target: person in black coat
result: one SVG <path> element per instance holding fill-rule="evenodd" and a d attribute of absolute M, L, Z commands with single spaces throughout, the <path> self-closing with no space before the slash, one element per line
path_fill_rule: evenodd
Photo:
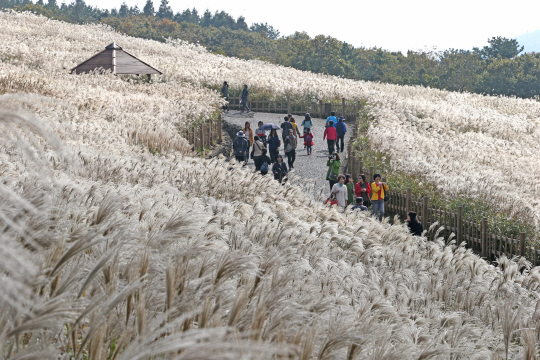
<path fill-rule="evenodd" d="M 411 233 L 416 236 L 421 236 L 423 231 L 423 227 L 421 223 L 417 220 L 417 216 L 416 212 L 408 212 L 407 225 Z"/>
<path fill-rule="evenodd" d="M 268 168 L 265 172 L 261 167 L 266 161 L 267 167 L 269 167 L 271 163 L 271 159 L 270 158 L 267 154 L 267 151 L 264 147 L 261 152 L 262 152 L 262 155 L 258 157 L 257 158 L 256 165 L 256 169 L 258 169 L 260 170 L 262 175 L 266 175 L 268 172 Z"/>
<path fill-rule="evenodd" d="M 284 178 L 287 174 L 288 172 L 286 164 L 283 161 L 281 154 L 278 154 L 276 163 L 274 163 L 272 170 L 272 171 L 274 175 L 274 179 L 279 181 L 280 183 L 283 182 Z"/>
<path fill-rule="evenodd" d="M 336 144 L 338 153 L 339 152 L 343 152 L 344 150 L 344 140 L 345 134 L 347 131 L 346 126 L 344 122 L 344 117 L 340 116 L 337 123 L 335 127 L 336 128 L 337 138 Z"/>

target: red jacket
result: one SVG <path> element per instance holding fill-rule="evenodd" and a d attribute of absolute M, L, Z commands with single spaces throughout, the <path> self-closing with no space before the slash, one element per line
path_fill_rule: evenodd
<path fill-rule="evenodd" d="M 361 191 L 362 189 L 360 183 L 356 183 L 355 186 L 355 192 L 357 197 L 362 197 L 362 193 Z M 369 197 L 370 197 L 371 191 L 371 187 L 369 183 L 366 183 L 367 187 L 366 191 L 368 196 Z"/>
<path fill-rule="evenodd" d="M 305 141 L 304 139 L 304 145 L 307 146 L 314 146 L 314 144 L 312 140 L 311 141 L 309 144 L 306 139 Z M 305 132 L 303 136 L 300 136 L 300 138 L 305 138 L 306 134 L 309 134 Z M 311 139 L 313 139 L 313 133 L 309 132 L 310 136 L 311 134 Z"/>
<path fill-rule="evenodd" d="M 333 140 L 337 140 L 337 136 L 336 129 L 332 126 L 330 126 L 326 128 L 326 129 L 323 136 L 323 141 L 324 139 Z"/>

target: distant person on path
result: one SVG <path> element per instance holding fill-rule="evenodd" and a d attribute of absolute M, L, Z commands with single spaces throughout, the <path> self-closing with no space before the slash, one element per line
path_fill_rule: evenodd
<path fill-rule="evenodd" d="M 311 130 L 313 126 L 313 122 L 309 113 L 306 113 L 305 115 L 305 119 L 302 121 L 301 126 L 303 126 L 303 129 L 304 133 L 309 132 L 311 132 Z"/>
<path fill-rule="evenodd" d="M 326 178 L 329 182 L 330 189 L 332 189 L 335 183 L 336 184 L 337 183 L 340 170 L 341 166 L 341 160 L 339 155 L 337 152 L 330 156 L 328 161 L 327 162 L 328 169 Z"/>
<path fill-rule="evenodd" d="M 273 129 L 270 133 L 268 140 L 268 144 L 271 161 L 271 163 L 275 163 L 277 161 L 277 157 L 279 153 L 279 148 L 281 144 L 281 141 L 277 133 L 277 130 Z"/>
<path fill-rule="evenodd" d="M 249 142 L 250 147 L 253 145 L 254 141 L 254 135 L 250 125 L 250 122 L 248 121 L 245 122 L 245 126 L 242 130 L 247 137 Z"/>
<path fill-rule="evenodd" d="M 235 157 L 237 161 L 247 163 L 248 159 L 249 151 L 249 143 L 245 136 L 244 132 L 243 131 L 239 131 L 233 143 L 233 152 Z"/>
<path fill-rule="evenodd" d="M 356 206 L 355 204 L 352 208 L 352 210 L 364 211 L 368 211 L 368 209 L 367 207 L 363 205 L 363 198 L 361 197 L 357 197 L 356 200 Z"/>
<path fill-rule="evenodd" d="M 289 119 L 289 122 L 292 124 L 294 132 L 294 136 L 297 137 L 300 135 L 298 129 L 298 127 L 295 121 L 295 118 L 291 116 Z"/>
<path fill-rule="evenodd" d="M 356 198 L 361 197 L 363 200 L 363 205 L 367 207 L 371 205 L 370 195 L 371 197 L 371 187 L 369 183 L 367 183 L 366 178 L 364 174 L 360 174 L 358 183 L 356 183 L 355 188 Z"/>
<path fill-rule="evenodd" d="M 335 115 L 335 112 L 331 112 L 331 116 L 329 116 L 326 120 L 326 126 L 334 126 L 335 128 L 337 121 L 337 119 Z M 330 122 L 330 121 L 332 121 L 331 125 Z"/>
<path fill-rule="evenodd" d="M 346 126 L 343 120 L 346 120 L 342 117 L 339 117 L 338 121 L 335 127 L 336 127 L 337 140 L 336 143 L 336 151 L 341 152 L 345 151 L 344 150 L 344 139 L 346 131 Z M 340 146 L 340 141 L 341 143 L 341 149 Z"/>
<path fill-rule="evenodd" d="M 256 169 L 256 171 L 260 170 L 259 163 L 259 159 L 263 154 L 262 150 L 266 148 L 265 147 L 258 136 L 255 136 L 254 139 L 255 139 L 252 148 L 252 154 L 253 154 L 252 158 L 253 158 Z"/>
<path fill-rule="evenodd" d="M 312 147 L 314 146 L 313 139 L 314 136 L 310 128 L 304 128 L 304 134 L 299 138 L 304 138 L 304 145 L 307 150 L 307 155 L 311 155 L 312 151 Z"/>
<path fill-rule="evenodd" d="M 289 130 L 289 135 L 285 138 L 284 143 L 284 147 L 285 153 L 288 159 L 289 170 L 294 168 L 294 164 L 296 153 L 295 155 L 295 150 L 297 146 L 297 141 L 292 129 Z"/>
<path fill-rule="evenodd" d="M 229 90 L 228 83 L 225 81 L 222 86 L 221 91 L 222 95 L 227 102 L 227 104 L 223 106 L 223 110 L 227 112 L 229 112 Z"/>
<path fill-rule="evenodd" d="M 331 120 L 328 125 L 324 132 L 323 139 L 323 140 L 327 139 L 328 150 L 330 154 L 334 153 L 335 147 L 335 142 L 337 138 L 337 135 L 336 130 L 333 126 L 333 122 Z"/>
<path fill-rule="evenodd" d="M 249 92 L 247 84 L 246 86 L 245 84 L 241 95 L 241 100 L 243 108 L 242 109 L 241 113 L 242 113 L 247 109 L 248 114 L 250 111 L 249 107 L 248 106 Z"/>
<path fill-rule="evenodd" d="M 408 217 L 406 221 L 407 225 L 407 226 L 412 234 L 416 236 L 422 236 L 423 231 L 423 227 L 421 223 L 417 219 L 417 213 L 412 211 L 408 213 Z"/>
<path fill-rule="evenodd" d="M 289 116 L 285 116 L 284 118 L 284 122 L 280 126 L 282 130 L 282 135 L 283 141 L 289 134 L 289 130 L 294 130 L 294 128 L 291 122 L 289 122 Z"/>
<path fill-rule="evenodd" d="M 346 173 L 345 178 L 345 184 L 347 188 L 348 198 L 347 205 L 353 205 L 355 201 L 355 194 L 354 190 L 355 187 L 354 182 L 351 175 Z"/>
<path fill-rule="evenodd" d="M 261 129 L 261 127 L 265 124 L 261 121 L 258 122 L 258 127 L 255 131 L 255 135 L 259 136 L 260 139 L 266 147 L 267 143 L 267 140 L 266 131 Z"/>
<path fill-rule="evenodd" d="M 274 175 L 274 179 L 279 181 L 281 184 L 288 172 L 287 167 L 283 161 L 282 155 L 278 154 L 277 156 L 277 160 L 274 164 L 272 170 L 272 171 Z"/>
<path fill-rule="evenodd" d="M 381 183 L 381 178 L 380 174 L 373 175 L 374 181 L 371 185 L 372 195 L 371 200 L 373 208 L 373 213 L 381 222 L 384 215 L 384 205 L 385 191 L 388 191 L 389 189 L 388 185 L 382 182 Z"/>
<path fill-rule="evenodd" d="M 268 173 L 270 164 L 271 164 L 271 159 L 268 157 L 266 148 L 262 148 L 262 155 L 258 157 L 257 163 L 254 165 L 256 165 L 256 169 L 260 170 L 260 171 L 262 175 L 266 175 Z"/>
<path fill-rule="evenodd" d="M 338 179 L 338 183 L 335 183 L 332 188 L 331 194 L 334 195 L 337 201 L 339 206 L 343 209 L 347 206 L 347 198 L 348 200 L 347 188 L 344 183 L 345 183 L 345 176 L 343 175 L 339 175 Z"/>

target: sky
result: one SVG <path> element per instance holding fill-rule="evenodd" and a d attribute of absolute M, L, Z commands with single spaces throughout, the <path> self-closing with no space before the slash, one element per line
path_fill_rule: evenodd
<path fill-rule="evenodd" d="M 266 22 L 279 30 L 282 36 L 292 34 L 296 31 L 306 31 L 311 37 L 321 34 L 328 35 L 356 46 L 379 47 L 389 50 L 406 52 L 407 50 L 432 49 L 442 50 L 450 48 L 470 49 L 487 45 L 487 39 L 494 36 L 514 37 L 540 27 L 540 1 L 533 0 L 525 1 L 475 0 L 431 1 L 419 0 L 378 0 L 373 1 L 359 0 L 324 1 L 314 0 L 310 1 L 286 0 L 259 1 L 255 0 L 168 0 L 175 13 L 194 6 L 202 14 L 207 8 L 212 12 L 223 10 L 236 18 L 242 15 L 250 25 L 256 22 Z M 109 9 L 113 7 L 119 8 L 124 0 L 86 0 L 87 4 Z M 146 0 L 125 0 L 128 6 L 138 5 L 141 10 Z M 161 0 L 155 0 L 154 5 L 157 11 Z"/>

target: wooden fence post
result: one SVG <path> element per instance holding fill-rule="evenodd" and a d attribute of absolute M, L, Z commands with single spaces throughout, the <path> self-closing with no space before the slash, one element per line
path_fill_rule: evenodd
<path fill-rule="evenodd" d="M 319 100 L 319 116 L 317 117 L 322 118 L 324 117 L 323 112 L 323 100 Z"/>
<path fill-rule="evenodd" d="M 412 190 L 411 188 L 407 188 L 406 193 L 406 212 L 408 213 L 412 211 Z"/>
<path fill-rule="evenodd" d="M 456 219 L 456 225 L 455 223 L 456 229 L 456 235 L 458 247 L 460 243 L 461 245 L 462 239 L 462 218 L 463 208 L 462 206 L 458 206 L 457 210 Z"/>
<path fill-rule="evenodd" d="M 345 98 L 340 99 L 342 100 L 342 112 L 341 116 L 345 117 Z"/>
<path fill-rule="evenodd" d="M 430 229 L 429 228 L 429 211 L 428 202 L 429 198 L 428 196 L 424 196 L 423 198 L 422 207 L 422 222 L 424 226 L 424 230 Z"/>
<path fill-rule="evenodd" d="M 481 223 L 481 257 L 485 258 L 487 255 L 487 223 L 488 219 L 485 217 L 483 217 Z"/>
<path fill-rule="evenodd" d="M 354 159 L 353 161 L 353 156 L 352 152 L 351 145 L 349 142 L 347 145 L 347 156 L 348 154 L 347 161 L 347 172 L 352 175 L 352 170 Z"/>
<path fill-rule="evenodd" d="M 330 114 L 332 111 L 332 104 L 330 103 L 325 103 L 325 110 L 324 108 L 325 117 L 330 116 Z"/>
<path fill-rule="evenodd" d="M 200 146 L 204 153 L 205 142 L 204 135 L 204 122 L 200 127 Z"/>
<path fill-rule="evenodd" d="M 375 168 L 371 167 L 369 169 L 369 175 L 368 182 L 372 183 L 371 182 L 373 181 L 374 169 Z"/>
<path fill-rule="evenodd" d="M 522 232 L 520 234 L 520 255 L 521 257 L 525 257 L 526 255 L 526 247 L 525 243 L 526 233 Z"/>
<path fill-rule="evenodd" d="M 218 117 L 218 135 L 219 143 L 223 142 L 222 141 L 222 117 L 221 112 Z"/>
<path fill-rule="evenodd" d="M 363 159 L 361 156 L 358 160 L 358 167 L 357 171 L 358 175 L 363 174 L 364 174 L 363 169 Z"/>
<path fill-rule="evenodd" d="M 287 113 L 290 114 L 291 114 L 291 105 L 290 96 L 287 96 Z"/>

